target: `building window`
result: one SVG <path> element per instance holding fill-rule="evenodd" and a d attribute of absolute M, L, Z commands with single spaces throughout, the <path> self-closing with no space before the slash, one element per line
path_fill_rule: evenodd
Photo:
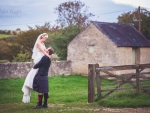
<path fill-rule="evenodd" d="M 93 53 L 94 51 L 94 45 L 89 45 L 88 48 L 89 53 Z"/>
<path fill-rule="evenodd" d="M 132 48 L 132 63 L 135 64 L 139 64 L 140 62 L 140 48 L 136 47 L 137 48 Z"/>
<path fill-rule="evenodd" d="M 135 64 L 136 64 L 136 48 L 132 48 L 132 63 Z"/>

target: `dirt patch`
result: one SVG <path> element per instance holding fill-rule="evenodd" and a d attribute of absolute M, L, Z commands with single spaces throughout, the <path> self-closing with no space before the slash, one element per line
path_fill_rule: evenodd
<path fill-rule="evenodd" d="M 57 107 L 55 106 L 59 107 L 63 107 L 65 105 L 63 104 L 48 104 L 48 107 Z"/>
<path fill-rule="evenodd" d="M 65 109 L 70 111 L 71 110 L 81 110 L 82 111 L 83 110 L 97 112 L 102 111 L 100 112 L 104 111 L 104 113 L 150 113 L 150 107 L 136 108 L 115 108 L 101 107 L 95 107 L 91 108 L 90 106 L 90 108 L 86 107 L 68 107 Z M 63 104 L 48 104 L 48 107 L 57 107 L 55 106 L 59 107 L 63 107 L 65 105 Z"/>
<path fill-rule="evenodd" d="M 145 107 L 147 108 L 103 108 L 104 111 L 108 111 L 114 113 L 150 113 L 150 107 Z"/>

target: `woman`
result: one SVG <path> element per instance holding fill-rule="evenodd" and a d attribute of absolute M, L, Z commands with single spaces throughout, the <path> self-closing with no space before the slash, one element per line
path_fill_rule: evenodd
<path fill-rule="evenodd" d="M 41 58 L 45 55 L 49 57 L 50 57 L 49 54 L 46 53 L 46 48 L 44 42 L 46 42 L 48 38 L 48 34 L 47 33 L 43 33 L 39 35 L 35 43 L 33 50 L 32 58 L 34 63 L 35 64 L 39 62 Z M 38 70 L 39 69 L 34 69 L 32 68 L 28 74 L 25 81 L 23 86 L 22 89 L 22 90 L 24 93 L 22 101 L 25 103 L 29 103 L 30 101 L 30 91 L 32 88 L 33 81 L 34 77 L 36 74 Z"/>

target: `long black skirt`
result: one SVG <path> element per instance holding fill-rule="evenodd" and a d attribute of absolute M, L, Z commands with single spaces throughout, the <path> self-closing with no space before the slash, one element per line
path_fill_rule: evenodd
<path fill-rule="evenodd" d="M 40 93 L 48 93 L 49 90 L 48 85 L 48 76 L 43 76 L 38 74 L 36 75 L 35 76 L 33 80 L 33 90 Z"/>

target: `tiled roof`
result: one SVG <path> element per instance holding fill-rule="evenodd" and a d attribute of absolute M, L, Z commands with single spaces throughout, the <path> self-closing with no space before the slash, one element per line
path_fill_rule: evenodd
<path fill-rule="evenodd" d="M 111 23 L 101 22 L 91 21 L 91 23 L 92 23 L 103 33 L 117 46 L 124 47 L 150 47 L 150 41 L 145 37 L 137 30 L 131 25 L 129 24 L 125 24 Z"/>

